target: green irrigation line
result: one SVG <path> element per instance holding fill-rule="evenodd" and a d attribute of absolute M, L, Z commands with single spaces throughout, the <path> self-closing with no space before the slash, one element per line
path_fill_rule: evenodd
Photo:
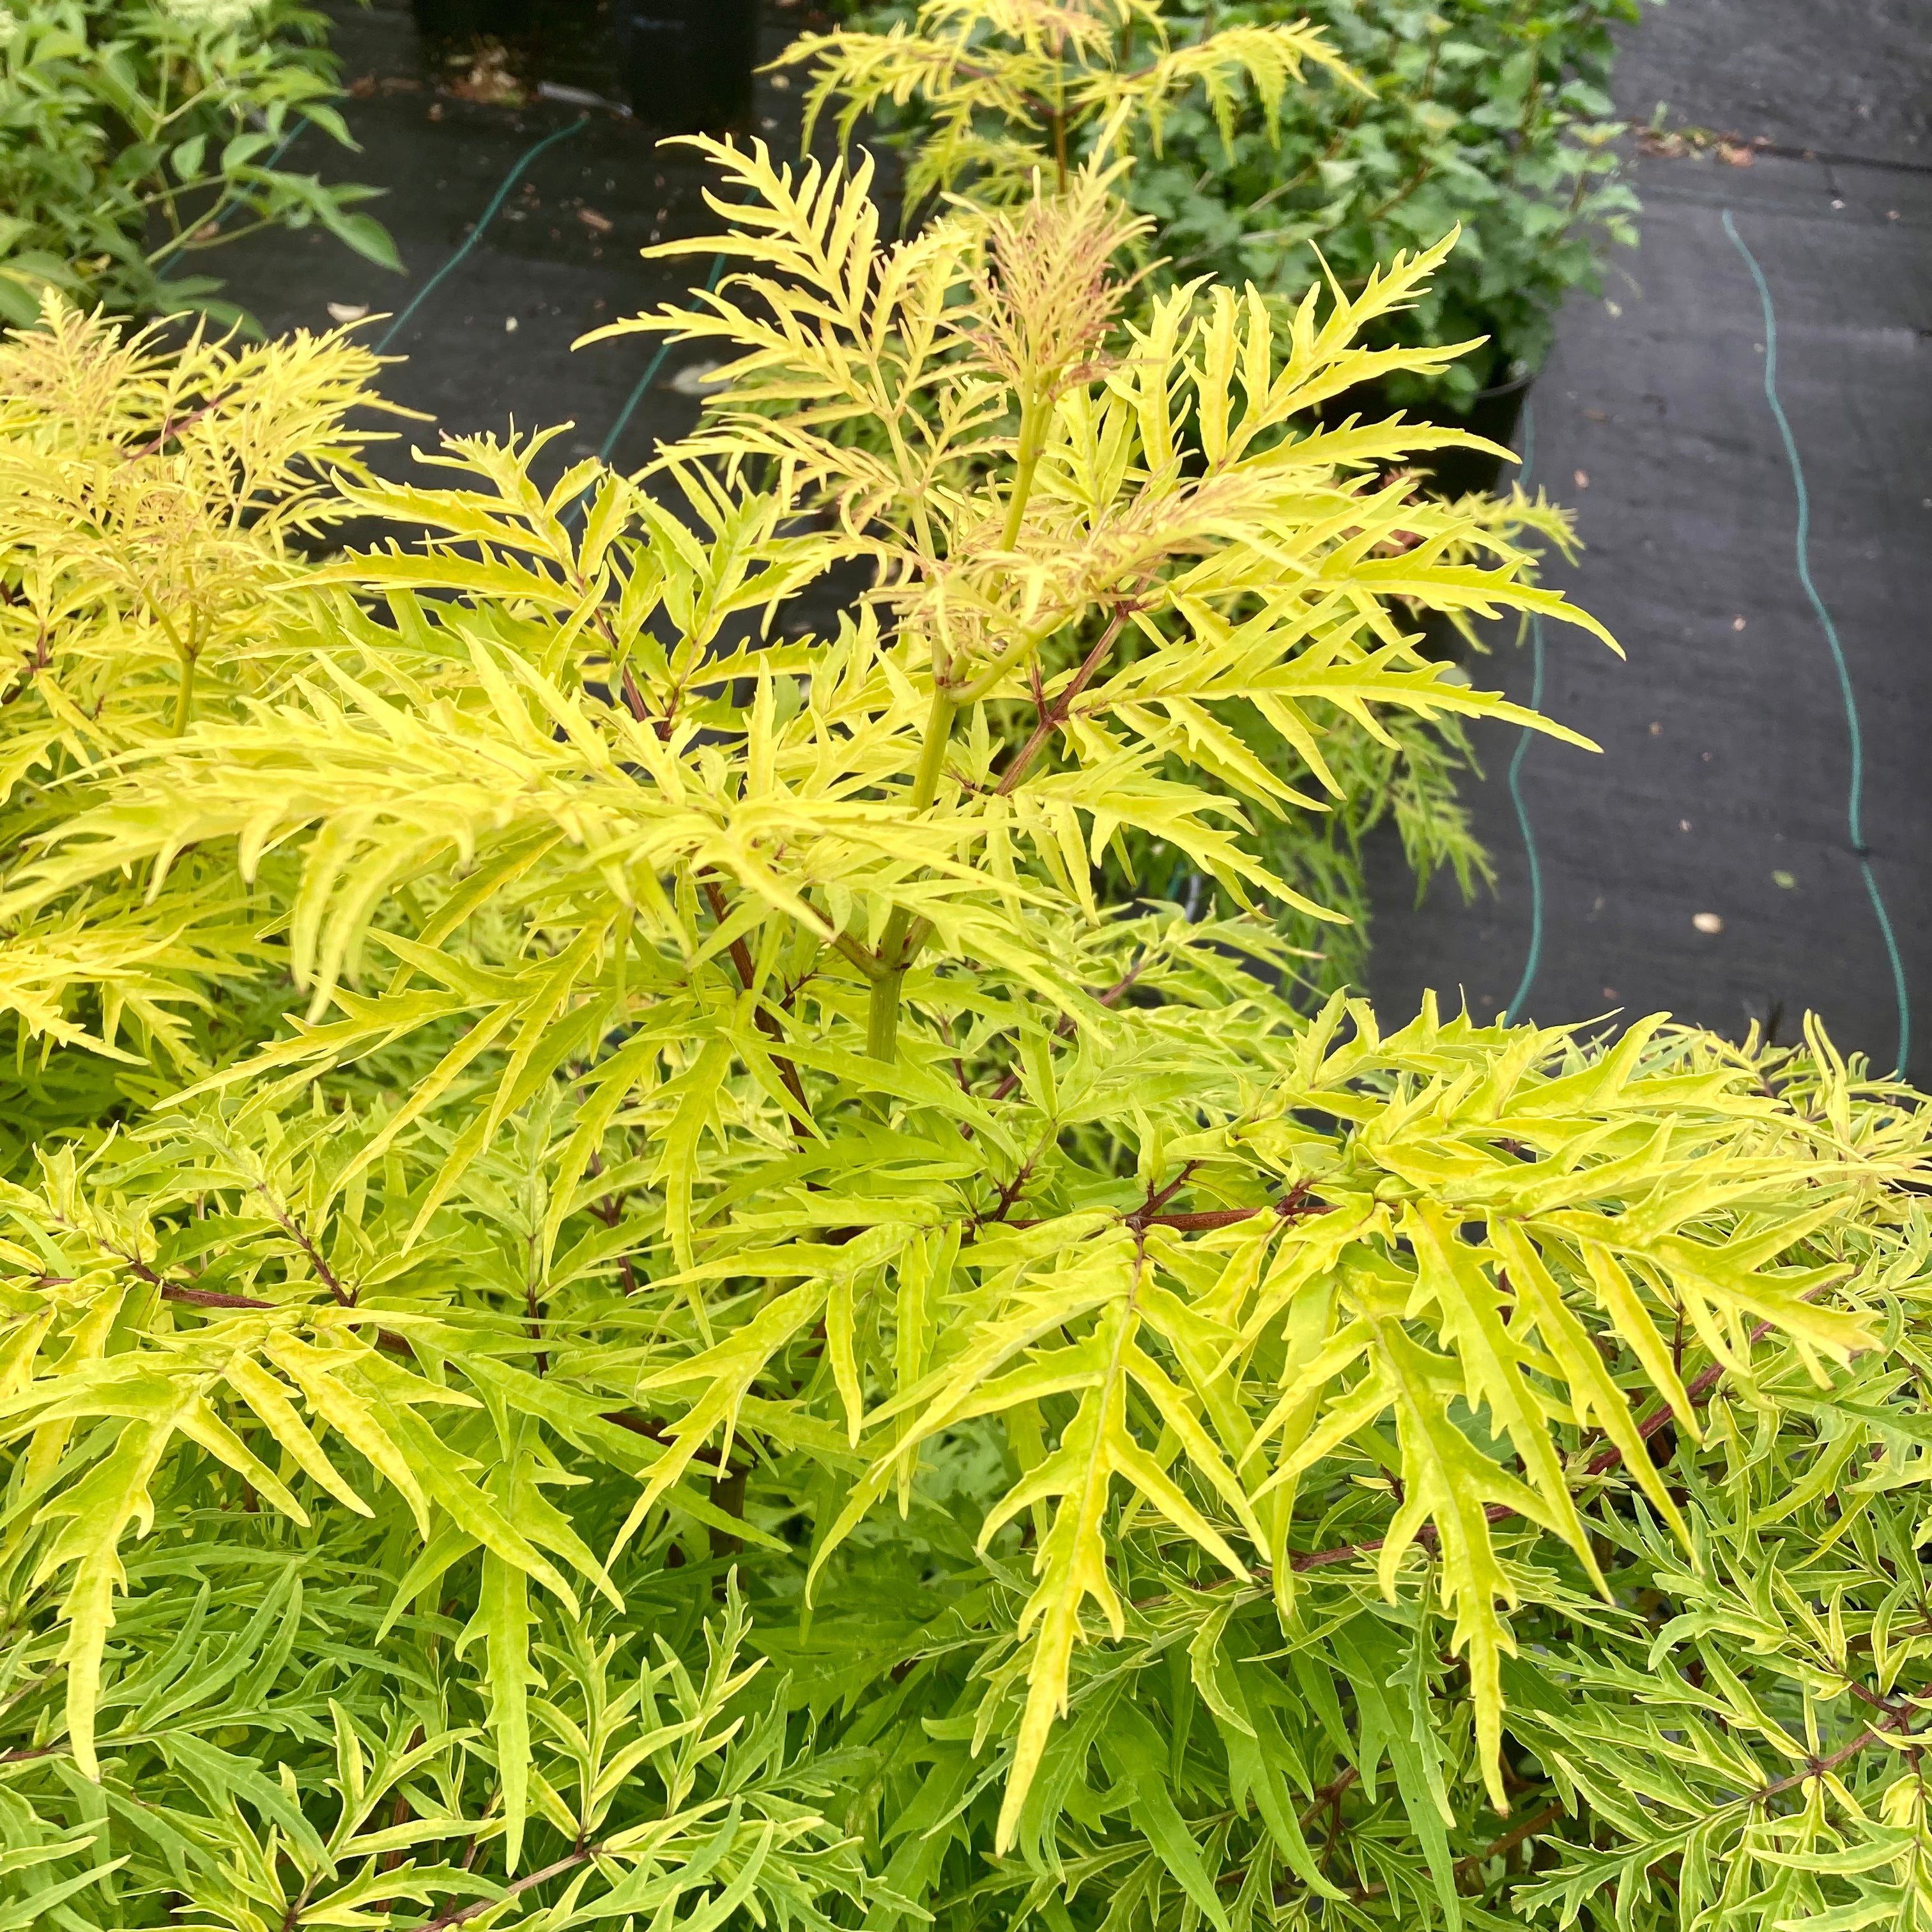
<path fill-rule="evenodd" d="M 569 125 L 551 133 L 532 146 L 514 166 L 467 236 L 443 265 L 427 281 L 391 323 L 375 346 L 378 354 L 385 351 L 435 290 L 466 260 L 503 205 L 511 191 L 540 154 L 552 146 L 580 132 L 590 122 L 587 113 Z"/>
<path fill-rule="evenodd" d="M 1536 732 L 1526 725 L 1510 760 L 1507 787 L 1515 810 L 1529 868 L 1530 934 L 1521 979 L 1501 1015 L 1504 1024 L 1519 1017 L 1540 968 L 1544 940 L 1544 898 L 1540 853 L 1520 785 L 1522 766 Z M 1529 710 L 1540 712 L 1544 696 L 1546 657 L 1542 618 L 1534 613 L 1530 620 L 1533 673 Z M 1517 482 L 1526 488 L 1534 466 L 1535 434 L 1533 401 L 1526 398 L 1522 411 L 1524 449 Z"/>
<path fill-rule="evenodd" d="M 1902 1073 L 1906 1064 L 1910 1043 L 1910 1008 L 1904 970 L 1894 928 L 1872 867 L 1863 829 L 1864 747 L 1858 704 L 1851 675 L 1834 622 L 1814 581 L 1809 563 L 1810 500 L 1798 450 L 1776 387 L 1777 342 L 1775 314 L 1769 285 L 1756 258 L 1738 232 L 1728 207 L 1721 212 L 1723 226 L 1748 268 L 1760 295 L 1765 340 L 1764 391 L 1780 435 L 1793 482 L 1797 506 L 1795 554 L 1796 573 L 1823 632 L 1836 671 L 1849 741 L 1850 770 L 1846 813 L 1850 843 L 1858 863 L 1891 968 L 1898 1016 L 1897 1067 Z"/>
<path fill-rule="evenodd" d="M 597 452 L 598 460 L 608 464 L 637 408 L 656 378 L 674 344 L 668 337 L 658 346 L 613 422 Z M 563 521 L 566 527 L 586 513 L 588 489 L 580 494 L 564 514 Z M 707 294 L 715 289 L 724 267 L 725 256 L 722 251 L 713 257 L 704 287 Z"/>

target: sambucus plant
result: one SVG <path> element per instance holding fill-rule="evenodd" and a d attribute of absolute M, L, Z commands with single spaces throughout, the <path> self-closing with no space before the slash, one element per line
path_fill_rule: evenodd
<path fill-rule="evenodd" d="M 1293 804 L 1221 718 L 1244 703 L 1319 760 L 1307 704 L 1515 715 L 1415 656 L 1387 600 L 1576 616 L 1520 567 L 1442 562 L 1467 520 L 1352 472 L 1442 434 L 1401 425 L 1276 434 L 1390 360 L 1351 340 L 1432 266 L 1399 262 L 1350 304 L 1300 310 L 1283 360 L 1258 296 L 1166 299 L 1124 332 L 1106 270 L 1124 236 L 1102 182 L 882 248 L 865 181 L 712 147 L 741 201 L 717 290 L 647 325 L 732 346 L 728 405 L 640 487 L 586 464 L 538 489 L 527 445 L 453 444 L 444 490 L 358 480 L 341 424 L 359 352 L 301 340 L 176 382 L 150 352 L 68 317 L 8 351 L 8 503 L 86 503 L 6 524 L 8 843 L 0 959 L 34 1152 L 4 1187 L 6 1670 L 0 1822 L 16 1922 L 210 1927 L 1019 1926 L 1924 1924 L 1932 1894 L 1919 1762 L 1927 1162 L 1916 1099 L 1810 1047 L 1774 1054 L 1642 1023 L 1615 1045 L 1424 1012 L 1388 1037 L 1360 1003 L 1300 1019 L 1274 990 L 1268 925 L 1101 908 L 1089 871 L 1120 827 L 1159 832 L 1238 895 L 1274 892 L 1233 804 L 1164 776 L 1171 754 L 1205 764 L 1258 808 Z M 877 592 L 831 637 L 761 645 L 756 618 L 851 556 L 878 566 Z M 277 530 L 352 510 L 440 535 L 298 569 Z M 253 620 L 190 620 L 211 527 L 250 575 Z M 138 483 L 182 492 L 182 546 L 144 517 Z M 986 723 L 996 700 L 1034 709 L 1016 746 Z M 311 494 L 305 448 L 344 472 L 332 498 Z"/>
<path fill-rule="evenodd" d="M 321 225 L 370 260 L 399 268 L 390 237 L 372 216 L 356 209 L 380 190 L 352 184 L 331 185 L 278 165 L 282 142 L 307 124 L 349 148 L 356 146 L 334 106 L 336 63 L 321 44 L 326 16 L 292 0 L 23 0 L 0 9 L 0 320 L 32 324 L 49 289 L 80 303 L 146 314 L 199 308 L 233 315 L 232 306 L 214 301 L 220 280 L 174 272 L 179 265 L 264 226 Z"/>
<path fill-rule="evenodd" d="M 812 67 L 803 134 L 808 147 L 819 118 L 834 100 L 842 143 L 867 115 L 910 110 L 911 159 L 904 190 L 910 208 L 922 209 L 933 196 L 968 184 L 982 203 L 1024 199 L 1043 164 L 1064 192 L 1076 165 L 1112 158 L 1143 142 L 1159 153 L 1164 123 L 1176 101 L 1197 92 L 1231 141 L 1237 110 L 1251 98 L 1266 129 L 1274 129 L 1288 89 L 1312 67 L 1353 90 L 1368 91 L 1337 58 L 1319 28 L 1280 20 L 1199 27 L 1175 42 L 1154 0 L 926 0 L 910 16 L 894 12 L 880 33 L 853 28 L 799 36 L 772 65 Z"/>
<path fill-rule="evenodd" d="M 914 224 L 940 196 L 962 194 L 980 206 L 1026 197 L 1041 178 L 1064 191 L 1071 154 L 1094 166 L 1136 152 L 1117 184 L 1130 202 L 1156 211 L 1138 250 L 1146 284 L 1162 292 L 1205 284 L 1208 277 L 1178 275 L 1171 252 L 1186 246 L 1192 232 L 1147 184 L 1161 181 L 1168 136 L 1178 127 L 1188 156 L 1210 127 L 1221 165 L 1230 167 L 1250 136 L 1276 155 L 1284 134 L 1339 97 L 1372 110 L 1378 92 L 1337 59 L 1324 26 L 1276 17 L 1172 15 L 1148 0 L 1010 4 L 1008 0 L 930 0 L 930 4 L 867 13 L 886 28 L 801 36 L 775 64 L 809 69 L 804 142 L 833 105 L 842 145 L 866 119 L 910 153 L 902 199 Z M 1300 976 L 1318 994 L 1360 984 L 1366 970 L 1370 908 L 1360 857 L 1363 837 L 1393 819 L 1420 892 L 1446 867 L 1467 896 L 1490 868 L 1456 791 L 1471 750 L 1454 719 L 1401 719 L 1382 728 L 1320 707 L 1327 776 L 1305 768 L 1292 746 L 1270 746 L 1273 767 L 1292 784 L 1331 790 L 1332 810 L 1270 815 L 1262 825 L 1262 848 L 1274 876 L 1350 916 L 1327 929 L 1291 904 L 1280 908 L 1279 927 L 1305 956 Z M 1378 336 L 1426 343 L 1450 353 L 1380 375 L 1382 383 L 1422 394 L 1447 381 L 1474 387 L 1460 365 L 1484 344 L 1442 334 L 1437 274 L 1367 324 Z M 1102 891 L 1114 898 L 1148 884 L 1198 904 L 1207 884 L 1161 842 L 1128 832 L 1102 868 Z M 1550 505 L 1514 491 L 1491 504 L 1465 503 L 1473 536 L 1494 542 L 1573 542 L 1568 523 Z M 1288 328 L 1294 308 L 1277 292 L 1266 297 L 1280 326 Z M 1330 414 L 1340 418 L 1361 399 L 1329 398 Z M 1306 272 L 1319 257 L 1300 246 L 1294 256 Z M 1436 243 L 1454 231 L 1447 222 L 1427 238 Z"/>
<path fill-rule="evenodd" d="M 1478 390 L 1542 362 L 1562 298 L 1573 286 L 1598 287 L 1606 247 L 1634 242 L 1636 203 L 1610 141 L 1622 130 L 1609 92 L 1615 25 L 1637 20 L 1640 0 L 1072 0 L 1040 5 L 1006 0 L 892 0 L 855 10 L 846 32 L 798 40 L 784 58 L 818 64 L 814 102 L 840 98 L 842 130 L 872 112 L 913 149 L 908 196 L 970 179 L 985 150 L 999 176 L 1021 179 L 1063 122 L 1043 103 L 1149 98 L 1142 122 L 1105 122 L 1092 111 L 1066 135 L 1078 156 L 1098 137 L 1136 154 L 1124 193 L 1157 226 L 1165 277 L 1249 280 L 1292 304 L 1327 272 L 1356 288 L 1396 251 L 1431 246 L 1459 226 L 1462 238 L 1414 304 L 1377 322 L 1377 343 L 1474 345 L 1439 374 L 1392 378 L 1388 400 L 1466 409 Z M 1296 62 L 1244 71 L 1237 55 L 1257 35 L 1275 35 Z"/>

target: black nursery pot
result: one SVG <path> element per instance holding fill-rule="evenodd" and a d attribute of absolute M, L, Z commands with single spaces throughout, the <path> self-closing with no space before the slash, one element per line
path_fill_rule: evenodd
<path fill-rule="evenodd" d="M 1457 411 L 1434 400 L 1398 404 L 1388 399 L 1378 385 L 1366 385 L 1344 393 L 1320 406 L 1319 418 L 1325 425 L 1336 426 L 1352 414 L 1371 423 L 1384 419 L 1400 408 L 1408 420 L 1467 431 L 1506 446 L 1512 442 L 1534 376 L 1524 368 L 1506 382 L 1478 392 L 1468 411 Z M 1504 481 L 1504 470 L 1516 469 L 1502 458 L 1480 450 L 1449 448 L 1416 454 L 1415 466 L 1429 471 L 1433 478 L 1431 494 L 1451 499 L 1476 491 L 1489 492 Z"/>
<path fill-rule="evenodd" d="M 1534 375 L 1525 369 L 1508 382 L 1479 392 L 1466 414 L 1427 404 L 1409 413 L 1442 427 L 1465 430 L 1508 447 L 1513 441 Z M 1433 494 L 1450 500 L 1474 492 L 1490 492 L 1506 481 L 1504 472 L 1517 468 L 1499 457 L 1478 449 L 1450 448 L 1423 453 L 1419 462 L 1432 473 Z"/>
<path fill-rule="evenodd" d="M 748 124 L 752 113 L 757 20 L 754 0 L 627 0 L 625 13 L 628 91 L 633 110 L 646 125 L 673 133 L 722 133 Z"/>
<path fill-rule="evenodd" d="M 751 121 L 757 48 L 756 0 L 411 0 L 418 32 L 431 52 L 496 39 L 518 51 L 519 71 L 626 101 L 641 123 L 656 132 L 722 134 L 746 128 Z"/>

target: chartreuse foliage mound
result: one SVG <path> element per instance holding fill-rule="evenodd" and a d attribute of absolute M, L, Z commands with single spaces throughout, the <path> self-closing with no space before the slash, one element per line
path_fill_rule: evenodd
<path fill-rule="evenodd" d="M 1358 288 L 1384 260 L 1461 230 L 1462 242 L 1412 304 L 1372 321 L 1377 340 L 1462 344 L 1466 352 L 1442 370 L 1390 371 L 1385 399 L 1468 410 L 1478 392 L 1541 364 L 1564 296 L 1577 286 L 1598 292 L 1609 248 L 1635 243 L 1637 206 L 1613 140 L 1624 131 L 1609 91 L 1618 29 L 1640 21 L 1643 0 L 853 0 L 840 31 L 800 36 L 776 63 L 809 64 L 807 126 L 829 114 L 843 140 L 865 118 L 907 152 L 906 197 L 916 210 L 935 193 L 965 188 L 979 201 L 1024 196 L 1036 167 L 1059 176 L 1096 154 L 1132 154 L 1137 164 L 1121 192 L 1160 229 L 1158 277 L 1246 279 L 1289 304 L 1330 275 Z"/>
<path fill-rule="evenodd" d="M 441 488 L 376 486 L 343 424 L 372 364 L 339 339 L 163 356 L 64 314 L 4 352 L 5 1120 L 0 1923 L 70 1928 L 966 1927 L 1906 1926 L 1927 1918 L 1922 1732 L 1927 1160 L 1918 1100 L 1810 1045 L 1774 1052 L 1644 1022 L 1615 1043 L 1425 1012 L 1392 1034 L 1359 1003 L 1297 1017 L 1269 922 L 1096 903 L 1095 859 L 1119 837 L 1156 836 L 1257 908 L 1276 893 L 1250 832 L 1286 796 L 1273 747 L 1322 770 L 1316 713 L 1517 716 L 1417 656 L 1391 604 L 1574 616 L 1509 550 L 1450 562 L 1469 520 L 1368 479 L 1430 435 L 1388 424 L 1298 437 L 1283 426 L 1382 366 L 1350 341 L 1431 265 L 1395 264 L 1351 304 L 1301 310 L 1284 361 L 1258 301 L 1160 302 L 1124 330 L 1107 268 L 1125 238 L 1100 181 L 883 248 L 864 182 L 716 150 L 741 208 L 716 293 L 650 325 L 724 342 L 735 386 L 645 490 L 589 464 L 540 489 L 527 445 L 453 444 Z M 762 643 L 797 590 L 856 556 L 878 588 L 831 635 Z M 353 513 L 410 539 L 313 566 L 294 541 Z"/>
<path fill-rule="evenodd" d="M 1173 259 L 1196 231 L 1169 194 L 1147 193 L 1184 164 L 1170 148 L 1178 136 L 1220 214 L 1206 218 L 1224 233 L 1215 262 L 1244 262 L 1232 244 L 1220 172 L 1257 145 L 1291 173 L 1300 164 L 1282 148 L 1285 128 L 1340 98 L 1359 114 L 1381 97 L 1340 58 L 1322 26 L 1256 10 L 1180 17 L 1141 0 L 927 0 L 915 10 L 870 9 L 883 29 L 801 34 L 774 64 L 806 68 L 805 144 L 824 119 L 847 145 L 860 124 L 896 124 L 888 137 L 907 153 L 902 210 L 909 227 L 946 197 L 963 193 L 980 207 L 1025 202 L 1044 180 L 1062 192 L 1078 168 L 1125 160 L 1114 186 L 1149 219 L 1134 237 L 1142 304 L 1210 285 L 1204 258 Z M 1334 791 L 1333 811 L 1265 817 L 1255 848 L 1276 879 L 1349 918 L 1326 932 L 1291 902 L 1276 904 L 1277 928 L 1310 957 L 1298 972 L 1312 992 L 1359 986 L 1366 976 L 1369 898 L 1360 861 L 1364 837 L 1392 820 L 1421 893 L 1438 872 L 1450 872 L 1466 898 L 1492 869 L 1456 793 L 1459 776 L 1474 762 L 1459 719 L 1394 713 L 1371 725 L 1318 700 L 1307 713 L 1321 728 L 1321 769 L 1283 742 L 1270 760 L 1280 776 Z M 1453 214 L 1420 238 L 1450 244 L 1432 253 L 1430 276 L 1362 310 L 1360 325 L 1378 339 L 1394 329 L 1441 350 L 1404 365 L 1365 364 L 1366 380 L 1418 388 L 1460 382 L 1490 324 L 1480 316 L 1460 333 L 1414 328 L 1478 241 L 1471 234 L 1456 246 Z M 1541 496 L 1508 494 L 1465 502 L 1466 539 L 1439 554 L 1455 561 L 1487 538 L 1574 548 L 1569 520 Z M 1166 846 L 1128 832 L 1102 868 L 1102 894 L 1118 898 L 1135 877 L 1198 909 L 1208 885 Z M 1277 352 L 1294 354 L 1296 302 L 1252 261 L 1244 263 L 1278 329 Z M 1291 235 L 1305 291 L 1322 261 L 1304 226 Z M 1378 262 L 1417 239 L 1413 229 L 1365 261 L 1346 286 L 1370 284 Z M 1243 175 L 1257 220 L 1275 226 L 1272 193 Z M 1331 416 L 1362 404 L 1324 391 Z M 1444 614 L 1480 649 L 1466 614 Z M 1193 776 L 1214 789 L 1218 777 L 1197 763 Z M 1396 549 L 1408 539 L 1398 526 L 1383 541 Z M 1365 414 L 1386 415 L 1370 387 Z M 1412 620 L 1418 614 L 1398 597 L 1394 614 Z M 1197 426 L 1184 418 L 1177 434 L 1190 442 Z"/>

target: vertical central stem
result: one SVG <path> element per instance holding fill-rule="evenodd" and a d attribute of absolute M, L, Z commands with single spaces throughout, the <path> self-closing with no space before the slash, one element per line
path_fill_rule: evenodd
<path fill-rule="evenodd" d="M 868 1054 L 888 1066 L 896 1062 L 898 1020 L 904 977 L 919 942 L 908 943 L 914 922 L 911 913 L 900 907 L 890 914 L 878 946 L 868 1009 Z M 935 657 L 934 687 L 919 760 L 908 804 L 915 816 L 930 808 L 936 796 L 958 706 L 948 682 L 949 668 Z M 1018 541 L 1040 458 L 1051 409 L 1049 400 L 1030 388 L 1022 392 L 1014 479 L 1003 530 L 1002 548 L 1012 549 Z"/>
<path fill-rule="evenodd" d="M 871 1057 L 889 1064 L 896 1062 L 897 1025 L 901 992 L 906 966 L 905 944 L 913 916 L 902 906 L 890 915 L 878 952 L 880 970 L 872 982 L 868 1015 L 868 1052 Z M 958 706 L 937 674 L 919 763 L 908 802 L 914 815 L 927 810 L 936 796 Z"/>
<path fill-rule="evenodd" d="M 192 716 L 196 674 L 196 654 L 184 648 L 180 652 L 181 673 L 173 719 L 173 735 L 178 737 L 184 735 Z"/>
<path fill-rule="evenodd" d="M 1029 394 L 1022 399 L 1020 425 L 1016 446 L 1016 471 L 1001 536 L 1001 548 L 1010 550 L 1017 544 L 1040 460 L 1049 409 L 1046 400 Z"/>

